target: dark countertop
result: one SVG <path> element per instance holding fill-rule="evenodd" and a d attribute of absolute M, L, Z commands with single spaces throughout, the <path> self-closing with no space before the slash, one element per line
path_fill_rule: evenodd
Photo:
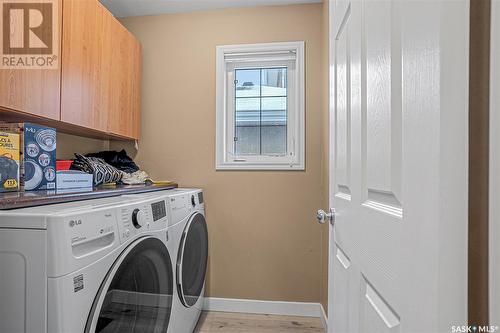
<path fill-rule="evenodd" d="M 66 193 L 67 190 L 59 191 L 52 190 L 50 191 L 37 191 L 15 192 L 8 192 L 0 193 L 0 210 L 30 207 L 76 201 L 118 196 L 125 194 L 134 194 L 172 189 L 178 187 L 177 183 L 173 182 L 165 185 L 121 185 L 101 187 L 95 188 L 91 191 Z"/>

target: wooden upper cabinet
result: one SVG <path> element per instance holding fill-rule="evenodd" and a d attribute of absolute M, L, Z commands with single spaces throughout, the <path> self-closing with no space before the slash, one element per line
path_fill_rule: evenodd
<path fill-rule="evenodd" d="M 58 19 L 55 25 L 59 32 L 59 38 L 56 46 L 59 50 L 59 66 L 57 70 L 42 69 L 38 70 L 0 70 L 0 113 L 33 120 L 29 116 L 45 124 L 80 135 L 133 139 L 139 139 L 140 117 L 140 80 L 141 48 L 138 40 L 97 0 L 59 0 L 59 8 Z"/>
<path fill-rule="evenodd" d="M 62 51 L 63 55 L 62 74 L 61 121 L 105 132 L 118 137 L 135 139 L 139 138 L 140 114 L 140 45 L 133 35 L 118 22 L 111 13 L 96 0 L 65 0 L 63 14 L 63 34 Z"/>
<path fill-rule="evenodd" d="M 60 114 L 60 79 L 61 63 L 60 61 L 57 69 L 11 69 L 13 70 L 0 69 L 0 109 L 17 111 L 31 115 L 39 116 L 50 119 L 59 120 Z M 61 55 L 61 26 L 62 4 L 59 0 L 57 18 L 58 23 L 53 25 L 53 29 L 57 29 L 59 38 L 56 39 L 56 45 L 52 46 L 58 49 L 57 54 Z"/>
<path fill-rule="evenodd" d="M 111 16 L 97 0 L 69 0 L 64 1 L 63 14 L 62 61 L 61 86 L 61 121 L 101 131 L 107 131 L 109 99 L 111 52 Z"/>
<path fill-rule="evenodd" d="M 133 35 L 118 22 L 112 25 L 113 30 L 112 51 L 111 78 L 111 85 L 109 91 L 111 104 L 109 109 L 108 130 L 110 133 L 129 138 L 139 138 L 140 116 L 140 80 L 141 52 L 140 43 L 135 39 Z"/>

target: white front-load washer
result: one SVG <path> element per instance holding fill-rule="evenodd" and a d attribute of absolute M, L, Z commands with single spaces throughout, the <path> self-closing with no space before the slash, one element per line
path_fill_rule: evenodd
<path fill-rule="evenodd" d="M 130 195 L 134 197 L 143 197 L 151 199 L 166 199 L 168 208 L 168 233 L 173 245 L 173 249 L 175 284 L 174 298 L 172 304 L 172 313 L 168 333 L 193 333 L 202 310 L 204 301 L 205 278 L 207 269 L 208 255 L 208 230 L 205 215 L 205 207 L 202 189 L 191 189 L 179 188 L 170 190 Z"/>
<path fill-rule="evenodd" d="M 171 255 L 175 249 L 166 229 L 168 210 L 165 200 L 137 198 L 114 197 L 94 200 L 4 211 L 0 212 L 0 331 L 9 333 L 28 332 L 36 333 L 129 332 L 154 332 L 163 333 L 167 331 L 170 321 L 175 291 L 174 262 L 176 258 Z"/>

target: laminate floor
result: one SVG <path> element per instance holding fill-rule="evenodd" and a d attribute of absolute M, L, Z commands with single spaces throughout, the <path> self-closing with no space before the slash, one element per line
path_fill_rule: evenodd
<path fill-rule="evenodd" d="M 200 317 L 197 327 L 194 333 L 211 333 L 215 332 L 228 333 L 281 333 L 285 332 L 292 333 L 326 333 L 319 318 L 288 316 L 264 315 L 235 313 L 217 312 L 203 312 Z"/>

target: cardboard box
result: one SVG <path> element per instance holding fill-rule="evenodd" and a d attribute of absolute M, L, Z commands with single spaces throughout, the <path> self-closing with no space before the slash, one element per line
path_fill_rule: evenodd
<path fill-rule="evenodd" d="M 19 190 L 20 162 L 20 136 L 17 134 L 4 132 L 0 132 L 0 192 L 15 191 Z"/>
<path fill-rule="evenodd" d="M 56 187 L 56 130 L 52 128 L 44 126 L 28 123 L 1 123 L 0 130 L 16 133 L 20 135 L 20 188 L 26 190 L 54 190 Z"/>

